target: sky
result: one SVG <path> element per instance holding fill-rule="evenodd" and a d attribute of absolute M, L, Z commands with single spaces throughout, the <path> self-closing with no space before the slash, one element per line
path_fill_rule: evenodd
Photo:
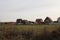
<path fill-rule="evenodd" d="M 44 20 L 47 16 L 51 18 L 53 20 L 57 20 L 58 17 L 60 17 L 60 0 L 0 0 L 0 22 L 5 22 L 12 21 L 16 21 L 16 19 L 26 19 L 32 21 L 34 21 L 38 18 L 42 18 Z"/>

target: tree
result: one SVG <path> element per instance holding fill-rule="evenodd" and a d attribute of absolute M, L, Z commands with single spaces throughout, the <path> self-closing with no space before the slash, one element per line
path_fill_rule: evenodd
<path fill-rule="evenodd" d="M 17 19 L 16 22 L 18 24 L 22 24 L 22 19 Z"/>
<path fill-rule="evenodd" d="M 28 20 L 22 20 L 22 24 L 28 24 Z"/>

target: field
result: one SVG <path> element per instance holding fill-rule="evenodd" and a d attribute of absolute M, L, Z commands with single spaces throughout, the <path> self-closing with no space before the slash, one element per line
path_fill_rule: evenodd
<path fill-rule="evenodd" d="M 0 40 L 60 40 L 60 25 L 21 25 L 9 24 L 0 24 Z"/>

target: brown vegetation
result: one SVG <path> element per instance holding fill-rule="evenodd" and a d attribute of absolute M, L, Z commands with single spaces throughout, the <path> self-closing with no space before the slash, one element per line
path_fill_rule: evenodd
<path fill-rule="evenodd" d="M 47 27 L 51 27 L 47 25 L 47 27 L 44 27 L 41 32 L 40 27 L 39 30 L 38 29 L 35 29 L 34 28 L 33 29 L 32 28 L 30 29 L 30 28 L 26 28 L 24 27 L 24 29 L 21 28 L 21 26 L 19 26 L 20 27 L 19 29 L 17 28 L 18 27 L 18 25 L 11 25 L 10 24 L 8 25 L 8 24 L 5 24 L 0 27 L 0 40 L 60 40 L 60 26 L 55 25 L 55 27 L 57 27 L 56 29 L 52 28 L 51 29 L 48 28 Z M 38 25 L 37 26 L 35 25 L 34 26 L 36 26 L 36 28 L 37 28 Z M 26 25 L 23 25 L 22 27 Z M 33 26 L 32 24 L 31 26 Z M 28 26 L 30 26 L 28 25 Z M 6 26 L 4 27 L 4 26 Z M 41 26 L 41 25 L 40 25 Z M 52 27 L 53 27 L 53 26 Z M 53 29 L 53 30 L 52 30 Z"/>

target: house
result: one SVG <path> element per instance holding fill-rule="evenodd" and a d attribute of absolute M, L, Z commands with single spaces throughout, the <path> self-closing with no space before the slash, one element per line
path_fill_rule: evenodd
<path fill-rule="evenodd" d="M 46 17 L 44 21 L 45 24 L 52 24 L 53 22 L 51 18 L 50 17 Z"/>
<path fill-rule="evenodd" d="M 57 22 L 60 23 L 60 17 L 58 17 Z"/>
<path fill-rule="evenodd" d="M 42 24 L 43 22 L 43 20 L 41 19 L 36 19 L 36 24 Z"/>

